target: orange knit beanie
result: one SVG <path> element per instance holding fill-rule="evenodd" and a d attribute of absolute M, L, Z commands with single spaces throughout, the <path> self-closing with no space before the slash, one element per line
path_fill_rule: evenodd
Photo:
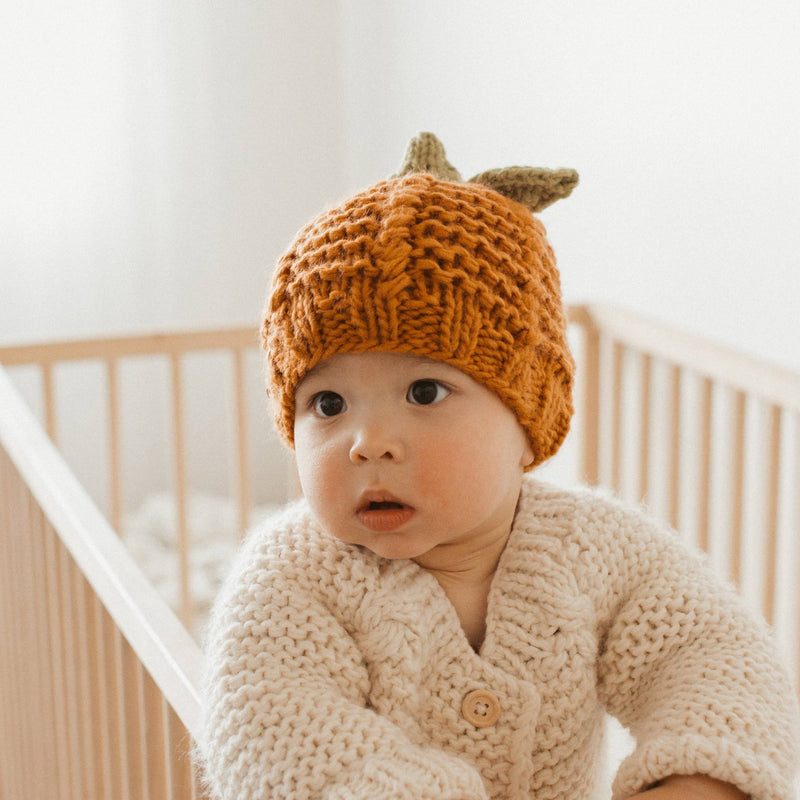
<path fill-rule="evenodd" d="M 569 194 L 578 179 L 574 171 L 515 168 L 489 171 L 464 182 L 444 157 L 444 148 L 432 134 L 421 134 L 411 144 L 399 174 L 358 194 L 306 225 L 279 261 L 265 313 L 262 335 L 268 366 L 268 386 L 278 430 L 290 447 L 293 443 L 295 389 L 308 371 L 321 361 L 339 352 L 387 351 L 425 356 L 453 365 L 493 391 L 513 410 L 531 440 L 535 466 L 555 453 L 567 433 L 573 409 L 571 395 L 574 365 L 566 340 L 566 322 L 554 256 L 540 221 L 530 214 Z"/>

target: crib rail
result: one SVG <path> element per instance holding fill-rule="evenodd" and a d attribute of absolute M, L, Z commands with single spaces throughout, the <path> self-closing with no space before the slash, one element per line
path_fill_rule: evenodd
<path fill-rule="evenodd" d="M 608 486 L 630 501 L 645 503 L 706 552 L 719 572 L 737 584 L 746 598 L 772 624 L 787 659 L 796 665 L 796 680 L 800 686 L 800 494 L 800 375 L 620 309 L 594 305 L 572 309 L 571 319 L 582 331 L 583 432 L 581 473 L 587 483 Z"/>
<path fill-rule="evenodd" d="M 201 659 L 198 647 L 130 559 L 121 542 L 85 492 L 0 368 L 0 796 L 3 800 L 117 798 L 124 800 L 187 800 L 201 797 L 190 766 L 189 747 L 198 725 L 197 669 Z"/>
<path fill-rule="evenodd" d="M 107 432 L 108 519 L 115 530 L 122 534 L 125 497 L 122 463 L 122 423 L 120 381 L 121 366 L 132 361 L 156 358 L 168 360 L 171 442 L 165 442 L 165 448 L 172 447 L 172 494 L 175 499 L 179 591 L 180 601 L 178 613 L 185 626 L 191 630 L 194 622 L 194 606 L 191 589 L 189 513 L 189 483 L 187 475 L 187 434 L 185 384 L 185 362 L 192 354 L 216 351 L 226 353 L 233 366 L 235 453 L 231 483 L 236 489 L 240 532 L 247 528 L 251 504 L 251 469 L 248 463 L 248 419 L 246 401 L 244 357 L 246 352 L 257 348 L 257 337 L 252 327 L 67 341 L 0 347 L 0 362 L 10 368 L 36 364 L 41 374 L 41 389 L 44 426 L 51 440 L 58 445 L 60 438 L 58 415 L 59 409 L 56 374 L 59 367 L 74 362 L 94 362 L 101 365 L 104 375 L 104 401 Z"/>

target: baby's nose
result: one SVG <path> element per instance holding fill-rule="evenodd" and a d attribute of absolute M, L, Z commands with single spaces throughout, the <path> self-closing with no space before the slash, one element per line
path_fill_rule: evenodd
<path fill-rule="evenodd" d="M 350 461 L 355 464 L 378 461 L 387 461 L 394 462 L 401 461 L 405 455 L 405 448 L 401 441 L 400 436 L 393 432 L 384 425 L 372 425 L 363 427 L 355 435 L 350 451 Z"/>

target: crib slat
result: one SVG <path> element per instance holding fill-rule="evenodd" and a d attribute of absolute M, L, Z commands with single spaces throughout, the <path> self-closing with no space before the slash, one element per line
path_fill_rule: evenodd
<path fill-rule="evenodd" d="M 116 360 L 109 357 L 106 361 L 107 387 L 107 405 L 109 421 L 109 463 L 110 503 L 110 519 L 112 526 L 118 533 L 122 533 L 122 521 L 123 495 L 121 474 L 120 443 L 118 373 Z"/>
<path fill-rule="evenodd" d="M 17 741 L 15 747 L 20 763 L 36 752 L 36 732 L 21 724 L 26 713 L 35 713 L 35 709 L 28 708 L 28 700 L 32 688 L 29 681 L 28 649 L 31 645 L 29 634 L 31 623 L 27 600 L 32 589 L 30 573 L 23 566 L 28 557 L 26 537 L 19 534 L 29 524 L 27 509 L 27 493 L 23 484 L 19 483 L 15 486 L 13 501 L 14 513 L 12 519 L 13 524 L 11 557 L 15 573 L 13 580 L 17 586 L 17 595 L 12 603 L 12 611 L 15 629 L 11 650 L 12 668 L 18 688 L 13 694 L 12 706 L 19 732 L 16 737 Z M 26 777 L 21 769 L 17 768 L 19 786 L 23 788 Z"/>
<path fill-rule="evenodd" d="M 730 508 L 731 506 L 730 537 L 730 569 L 732 578 L 737 584 L 741 584 L 742 574 L 742 560 L 744 505 L 744 476 L 745 470 L 747 395 L 743 392 L 737 391 L 734 396 L 734 408 L 732 422 L 731 440 L 733 445 L 732 454 L 732 476 Z"/>
<path fill-rule="evenodd" d="M 124 734 L 127 749 L 128 783 L 128 790 L 131 800 L 138 798 L 146 798 L 146 773 L 144 739 L 144 727 L 140 663 L 130 645 L 122 637 L 121 642 L 122 653 Z"/>
<path fill-rule="evenodd" d="M 174 711 L 167 707 L 167 737 L 169 744 L 169 749 L 173 756 L 170 762 L 169 775 L 171 796 L 172 800 L 194 800 L 195 796 L 194 779 L 190 762 L 188 757 L 189 741 L 184 728 Z"/>
<path fill-rule="evenodd" d="M 174 468 L 177 509 L 177 535 L 181 618 L 185 626 L 191 631 L 193 619 L 193 610 L 190 589 L 189 564 L 189 545 L 187 497 L 183 402 L 183 386 L 180 359 L 174 354 L 171 358 L 171 373 L 173 408 Z"/>
<path fill-rule="evenodd" d="M 782 429 L 782 416 L 780 407 L 772 405 L 769 410 L 768 456 L 767 460 L 766 481 L 765 540 L 763 613 L 768 622 L 772 625 L 775 615 L 776 561 L 777 563 L 780 486 L 781 443 Z"/>
<path fill-rule="evenodd" d="M 169 800 L 169 791 L 167 775 L 167 760 L 164 701 L 163 696 L 149 674 L 143 672 L 142 677 L 144 704 L 146 767 L 147 765 L 147 787 L 150 800 Z"/>
<path fill-rule="evenodd" d="M 0 682 L 0 705 L 9 721 L 0 727 L 0 747 L 13 758 L 15 745 L 10 733 L 15 712 L 11 678 L 10 649 L 7 644 L 11 640 L 13 619 L 12 606 L 14 598 L 14 588 L 10 579 L 6 579 L 4 571 L 0 586 L 0 668 L 0 675 L 7 674 L 8 678 Z M 5 500 L 0 505 L 0 570 L 4 567 L 6 572 L 12 563 L 11 540 L 10 534 L 11 526 L 11 488 L 5 451 L 0 450 L 0 496 Z M 9 795 L 14 791 L 15 774 L 9 769 L 0 772 L 0 796 Z"/>
<path fill-rule="evenodd" d="M 44 749 L 47 738 L 43 730 L 45 713 L 44 703 L 46 695 L 40 691 L 42 684 L 41 656 L 37 657 L 39 638 L 35 630 L 40 624 L 37 612 L 37 576 L 33 569 L 33 563 L 35 558 L 33 537 L 22 532 L 31 529 L 35 523 L 35 507 L 28 492 L 21 485 L 18 500 L 21 512 L 18 522 L 21 526 L 11 534 L 18 545 L 14 566 L 21 593 L 15 615 L 18 626 L 14 644 L 19 659 L 18 684 L 17 695 L 21 713 L 30 717 L 31 724 L 23 724 L 23 716 L 17 722 L 23 749 L 24 761 L 35 760 L 38 773 L 40 766 L 44 773 L 32 776 L 34 786 L 39 785 L 46 789 L 46 773 Z M 39 698 L 31 696 L 39 690 Z"/>
<path fill-rule="evenodd" d="M 45 429 L 52 442 L 57 443 L 57 437 L 53 374 L 53 367 L 52 363 L 48 362 L 42 365 L 43 394 L 45 413 Z"/>
<path fill-rule="evenodd" d="M 0 497 L 5 501 L 0 503 L 0 565 L 5 565 L 6 571 L 11 563 L 10 538 L 10 488 L 7 477 L 6 453 L 0 448 Z M 10 659 L 6 643 L 10 640 L 12 615 L 11 606 L 13 599 L 13 587 L 3 571 L 0 583 L 0 675 L 6 674 L 10 676 L 11 672 Z M 0 682 L 0 708 L 4 708 L 9 722 L 0 726 L 0 747 L 2 751 L 13 755 L 13 744 L 9 732 L 11 725 L 13 703 L 10 678 Z M 0 796 L 11 793 L 13 776 L 10 769 L 0 773 Z"/>
<path fill-rule="evenodd" d="M 615 341 L 612 350 L 612 363 L 613 383 L 611 388 L 613 400 L 612 411 L 612 461 L 611 484 L 614 489 L 619 492 L 622 485 L 622 460 L 623 444 L 622 421 L 624 366 L 625 350 L 622 344 Z"/>
<path fill-rule="evenodd" d="M 235 374 L 236 441 L 239 530 L 241 535 L 245 534 L 249 526 L 250 492 L 248 457 L 247 415 L 246 414 L 243 352 L 240 348 L 233 351 Z"/>
<path fill-rule="evenodd" d="M 60 595 L 59 622 L 60 620 L 63 665 L 65 669 L 65 689 L 67 732 L 68 739 L 67 746 L 70 762 L 70 781 L 72 796 L 76 800 L 82 796 L 81 778 L 82 758 L 82 734 L 79 717 L 79 689 L 77 645 L 76 647 L 73 608 L 72 574 L 69 553 L 61 544 L 58 548 L 58 576 Z"/>
<path fill-rule="evenodd" d="M 122 800 L 133 800 L 128 794 L 127 763 L 127 750 L 124 746 L 124 724 L 120 633 L 107 611 L 103 607 L 101 624 L 104 660 L 103 664 L 105 697 L 104 702 L 104 713 L 106 717 L 106 727 L 109 750 L 109 779 L 112 790 L 111 796 L 118 797 Z"/>
<path fill-rule="evenodd" d="M 87 668 L 90 691 L 91 717 L 91 751 L 93 780 L 97 798 L 111 796 L 110 767 L 110 756 L 106 723 L 107 706 L 105 702 L 105 674 L 102 668 L 104 657 L 102 635 L 102 607 L 88 582 L 83 580 L 84 601 L 86 610 L 86 628 L 88 663 Z"/>
<path fill-rule="evenodd" d="M 32 545 L 32 552 L 30 565 L 36 584 L 31 597 L 31 601 L 35 609 L 36 635 L 37 694 L 41 705 L 38 719 L 40 723 L 38 732 L 40 752 L 42 756 L 41 770 L 37 770 L 45 793 L 49 787 L 58 785 L 56 753 L 55 722 L 53 711 L 54 699 L 52 693 L 54 677 L 51 671 L 51 661 L 49 655 L 49 636 L 45 579 L 47 572 L 45 541 L 46 522 L 40 508 L 29 495 L 30 521 L 31 525 L 29 539 Z"/>
<path fill-rule="evenodd" d="M 14 683 L 20 672 L 20 654 L 18 649 L 10 646 L 3 653 L 8 662 L 8 671 L 14 678 L 7 683 L 8 693 L 3 706 L 14 722 L 8 726 L 9 736 L 4 743 L 8 748 L 13 765 L 20 762 L 24 756 L 25 743 L 22 738 L 10 734 L 22 714 L 21 705 L 22 701 L 21 692 L 14 692 Z M 7 541 L 4 555 L 7 563 L 15 567 L 18 559 L 18 540 L 13 534 L 14 529 L 22 529 L 22 523 L 20 519 L 19 494 L 19 485 L 12 479 L 9 484 L 8 493 L 9 500 L 6 510 L 8 517 L 9 536 Z M 9 580 L 10 591 L 7 600 L 7 621 L 5 626 L 8 632 L 4 636 L 4 640 L 10 644 L 15 638 L 21 599 L 17 582 Z M 3 778 L 10 792 L 20 792 L 22 777 L 16 768 Z"/>
<path fill-rule="evenodd" d="M 711 511 L 712 455 L 711 439 L 713 412 L 713 384 L 710 378 L 704 378 L 701 383 L 700 420 L 699 437 L 699 465 L 697 527 L 698 531 L 698 545 L 705 553 L 710 551 L 710 515 Z"/>
<path fill-rule="evenodd" d="M 786 626 L 791 629 L 787 631 L 790 646 L 794 645 L 793 653 L 795 661 L 795 684 L 800 695 L 800 580 L 793 580 L 795 588 L 795 597 L 789 599 L 794 601 L 794 611 L 793 624 Z M 792 480 L 789 485 L 796 486 L 800 483 L 800 413 L 792 414 L 793 426 L 792 447 L 790 451 L 794 454 L 789 460 Z M 790 505 L 789 526 L 790 531 L 800 531 L 800 492 L 790 491 L 787 501 Z M 800 547 L 795 539 L 792 553 L 793 561 L 789 574 L 793 576 L 800 574 Z"/>
<path fill-rule="evenodd" d="M 600 336 L 595 326 L 589 323 L 588 316 L 583 323 L 584 337 L 583 417 L 582 421 L 583 431 L 581 477 L 589 485 L 593 486 L 599 484 L 599 455 L 600 371 Z"/>
<path fill-rule="evenodd" d="M 8 715 L 8 722 L 0 730 L 3 752 L 8 754 L 7 761 L 9 768 L 0 770 L 0 793 L 18 795 L 22 790 L 22 775 L 16 765 L 23 762 L 26 742 L 14 733 L 22 712 L 21 706 L 23 692 L 15 689 L 20 671 L 20 650 L 12 645 L 17 633 L 19 608 L 22 598 L 15 569 L 18 558 L 18 537 L 14 536 L 14 530 L 22 530 L 19 503 L 19 483 L 15 478 L 12 465 L 8 469 L 2 468 L 2 479 L 3 496 L 6 502 L 0 505 L 0 512 L 3 523 L 2 564 L 9 572 L 8 579 L 0 582 L 0 589 L 3 593 L 3 602 L 0 611 L 0 632 L 2 636 L 0 654 L 3 670 L 0 674 L 8 673 L 8 678 L 2 682 L 3 694 L 0 698 L 3 715 Z"/>
<path fill-rule="evenodd" d="M 66 680 L 62 649 L 62 636 L 59 610 L 61 601 L 60 596 L 58 572 L 59 541 L 51 526 L 47 524 L 45 528 L 46 558 L 47 574 L 46 574 L 51 667 L 53 678 L 52 692 L 57 746 L 57 756 L 59 768 L 59 784 L 67 789 L 71 784 L 71 766 L 68 742 L 69 734 L 66 704 Z"/>
<path fill-rule="evenodd" d="M 679 365 L 672 365 L 669 371 L 670 375 L 670 398 L 669 440 L 670 444 L 669 458 L 668 501 L 668 518 L 671 525 L 677 528 L 679 524 L 681 499 L 680 492 L 681 452 L 681 418 L 682 370 Z"/>
<path fill-rule="evenodd" d="M 650 454 L 652 422 L 652 357 L 648 354 L 641 355 L 640 397 L 641 401 L 639 435 L 639 485 L 638 489 L 639 499 L 644 500 L 649 495 L 650 477 Z"/>
<path fill-rule="evenodd" d="M 75 677 L 75 725 L 77 732 L 75 747 L 78 754 L 76 769 L 78 776 L 79 797 L 91 797 L 95 795 L 94 782 L 94 773 L 91 762 L 91 717 L 90 696 L 88 682 L 88 654 L 85 649 L 86 639 L 85 611 L 83 603 L 82 575 L 67 553 L 67 573 L 66 577 L 69 582 L 70 607 L 66 609 L 69 619 L 70 636 Z"/>

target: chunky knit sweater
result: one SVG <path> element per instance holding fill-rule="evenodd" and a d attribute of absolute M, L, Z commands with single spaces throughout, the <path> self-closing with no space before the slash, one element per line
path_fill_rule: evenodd
<path fill-rule="evenodd" d="M 410 560 L 388 561 L 322 534 L 302 501 L 251 534 L 218 601 L 208 633 L 205 735 L 199 749 L 211 795 L 228 800 L 557 800 L 582 800 L 608 796 L 602 773 L 604 713 L 615 715 L 632 732 L 637 745 L 614 779 L 614 798 L 623 798 L 671 774 L 702 773 L 734 783 L 757 800 L 791 800 L 798 736 L 795 697 L 771 644 L 766 626 L 747 612 L 731 589 L 719 583 L 700 559 L 688 553 L 672 534 L 642 514 L 592 491 L 563 492 L 526 477 L 515 522 L 491 587 L 485 640 L 478 653 L 471 648 L 454 609 L 435 578 Z"/>

